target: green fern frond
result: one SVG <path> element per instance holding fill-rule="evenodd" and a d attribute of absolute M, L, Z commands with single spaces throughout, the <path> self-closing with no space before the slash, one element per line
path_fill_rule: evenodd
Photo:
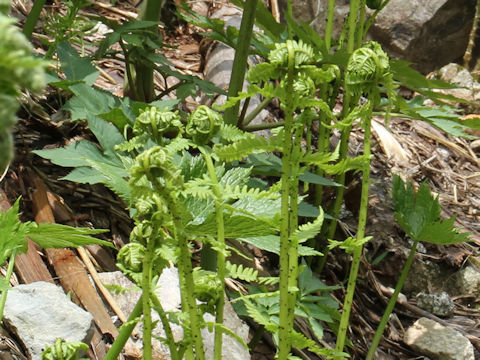
<path fill-rule="evenodd" d="M 245 133 L 245 132 L 241 130 L 236 126 L 228 124 L 223 124 L 218 134 L 219 137 L 223 140 L 229 142 L 235 142 L 241 140 L 239 139 L 248 138 L 253 138 L 256 136 L 254 135 L 249 133 Z"/>
<path fill-rule="evenodd" d="M 254 138 L 242 139 L 235 143 L 227 145 L 220 145 L 216 144 L 213 148 L 214 153 L 222 160 L 227 161 L 241 160 L 245 157 L 250 154 L 262 153 L 267 151 L 268 152 L 281 149 L 282 147 L 280 141 L 275 137 L 268 139 L 261 137 L 256 137 Z"/>
<path fill-rule="evenodd" d="M 225 198 L 234 199 L 240 199 L 249 197 L 257 199 L 279 199 L 279 193 L 270 189 L 266 191 L 262 190 L 258 188 L 251 188 L 246 185 L 241 186 L 237 185 L 233 187 L 227 184 L 224 189 Z"/>
<path fill-rule="evenodd" d="M 233 264 L 227 260 L 226 265 L 227 275 L 225 276 L 235 279 L 244 280 L 242 281 L 252 282 L 257 280 L 258 276 L 258 270 L 251 268 L 247 268 L 242 265 L 243 264 L 236 265 L 238 264 Z"/>
<path fill-rule="evenodd" d="M 364 169 L 369 163 L 369 158 L 364 155 L 353 158 L 347 158 L 341 161 L 336 164 L 321 164 L 317 166 L 326 172 L 325 173 L 333 175 L 342 173 L 353 170 L 357 170 Z"/>
<path fill-rule="evenodd" d="M 190 140 L 184 138 L 178 137 L 173 139 L 170 143 L 165 146 L 166 150 L 172 155 L 179 152 L 183 150 L 186 150 L 192 146 L 192 144 Z"/>
<path fill-rule="evenodd" d="M 293 237 L 297 239 L 300 244 L 306 241 L 315 237 L 320 231 L 323 223 L 324 217 L 324 212 L 322 208 L 323 207 L 319 207 L 319 216 L 312 222 L 307 223 L 302 225 L 298 227 L 299 228 L 293 232 Z"/>
<path fill-rule="evenodd" d="M 277 285 L 279 282 L 279 277 L 259 277 L 258 279 L 258 283 L 262 285 L 270 286 Z"/>
<path fill-rule="evenodd" d="M 181 194 L 186 197 L 190 196 L 197 197 L 202 199 L 213 198 L 215 197 L 212 188 L 213 188 L 213 184 L 211 180 L 207 175 L 203 175 L 203 177 L 193 179 L 184 184 L 184 188 Z"/>
<path fill-rule="evenodd" d="M 221 332 L 233 338 L 239 342 L 246 349 L 248 349 L 248 346 L 242 338 L 230 329 L 224 325 L 219 323 L 209 322 L 205 322 L 205 324 L 208 328 L 210 332 L 213 332 L 213 329 L 217 329 L 221 330 Z"/>

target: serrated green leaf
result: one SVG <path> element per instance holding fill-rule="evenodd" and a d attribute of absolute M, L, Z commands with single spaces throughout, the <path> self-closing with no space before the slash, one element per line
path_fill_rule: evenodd
<path fill-rule="evenodd" d="M 467 241 L 471 241 L 468 237 L 470 233 L 459 233 L 459 229 L 454 228 L 454 224 L 455 218 L 445 219 L 439 219 L 441 210 L 438 199 L 433 197 L 426 183 L 422 183 L 416 193 L 411 183 L 405 184 L 399 176 L 394 175 L 393 182 L 393 189 L 392 193 L 395 204 L 395 218 L 406 233 L 416 241 L 424 241 L 443 245 Z"/>
<path fill-rule="evenodd" d="M 14 250 L 18 252 L 25 252 L 27 248 L 27 242 L 26 237 L 29 232 L 35 225 L 32 223 L 23 223 L 18 220 L 19 212 L 19 204 L 20 198 L 18 198 L 12 207 L 5 212 L 0 214 L 0 264 L 3 265 L 4 263 Z"/>
<path fill-rule="evenodd" d="M 280 237 L 276 235 L 265 235 L 267 236 L 262 236 L 240 237 L 236 239 L 238 240 L 247 243 L 256 247 L 263 250 L 280 255 Z M 309 247 L 300 245 L 298 248 L 298 252 L 300 256 L 321 256 L 321 253 Z"/>
<path fill-rule="evenodd" d="M 69 81 L 84 81 L 86 85 L 92 86 L 95 80 L 98 76 L 99 72 L 91 63 L 91 59 L 80 57 L 75 49 L 67 42 L 58 43 L 56 48 L 59 59 L 61 63 L 62 70 Z"/>
<path fill-rule="evenodd" d="M 276 232 L 276 229 L 269 224 L 263 221 L 249 217 L 240 215 L 236 215 L 225 218 L 224 222 L 225 232 L 225 238 L 237 238 L 255 236 L 263 236 L 272 234 Z M 216 236 L 217 231 L 216 216 L 212 213 L 203 224 L 197 225 L 187 225 L 187 231 L 198 236 Z"/>
<path fill-rule="evenodd" d="M 91 237 L 90 235 L 98 234 L 108 232 L 108 230 L 100 229 L 76 228 L 60 224 L 52 223 L 41 223 L 29 230 L 28 235 L 30 239 L 38 244 L 43 248 L 52 248 L 75 247 L 93 244 L 97 244 L 114 248 L 114 245 L 110 242 Z"/>
<path fill-rule="evenodd" d="M 119 131 L 115 125 L 104 120 L 99 117 L 91 114 L 87 116 L 88 124 L 90 129 L 94 134 L 103 150 L 105 156 L 110 159 L 116 159 L 116 153 L 115 146 L 123 143 L 125 139 Z"/>

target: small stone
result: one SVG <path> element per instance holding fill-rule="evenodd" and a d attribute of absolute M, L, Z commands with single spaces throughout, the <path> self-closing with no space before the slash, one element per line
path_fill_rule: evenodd
<path fill-rule="evenodd" d="M 480 272 L 475 268 L 471 266 L 468 266 L 456 273 L 455 282 L 456 293 L 461 294 L 477 294 L 480 289 Z"/>
<path fill-rule="evenodd" d="M 453 312 L 455 308 L 453 301 L 450 297 L 446 292 L 436 293 L 430 293 L 420 292 L 416 297 L 417 302 L 417 306 L 433 314 L 440 316 L 450 316 Z"/>
<path fill-rule="evenodd" d="M 42 351 L 49 345 L 53 345 L 57 338 L 61 338 L 68 342 L 79 341 L 89 344 L 93 334 L 93 318 L 91 314 L 85 311 L 72 302 L 58 286 L 47 282 L 35 282 L 30 284 L 18 285 L 8 292 L 4 313 L 4 321 L 8 329 L 19 338 L 32 360 L 40 360 Z"/>
<path fill-rule="evenodd" d="M 434 321 L 427 318 L 419 318 L 405 333 L 403 341 L 413 349 L 433 360 L 474 360 L 474 354 L 473 347 L 469 340 L 457 331 L 441 325 Z"/>

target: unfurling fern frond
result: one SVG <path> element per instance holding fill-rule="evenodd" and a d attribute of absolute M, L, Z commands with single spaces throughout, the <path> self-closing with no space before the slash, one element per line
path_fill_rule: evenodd
<path fill-rule="evenodd" d="M 235 143 L 227 145 L 220 145 L 216 144 L 213 148 L 214 153 L 222 160 L 227 161 L 241 160 L 245 157 L 250 154 L 254 154 L 279 150 L 283 147 L 280 142 L 278 138 L 274 137 L 267 139 L 263 137 L 256 137 L 254 138 L 242 139 Z"/>
<path fill-rule="evenodd" d="M 237 126 L 228 124 L 223 124 L 218 134 L 219 137 L 223 140 L 230 143 L 231 142 L 235 142 L 240 140 L 244 138 L 253 138 L 256 136 L 255 135 L 248 133 L 245 132 L 239 129 Z"/>
<path fill-rule="evenodd" d="M 235 279 L 244 280 L 242 281 L 252 282 L 257 280 L 258 278 L 258 270 L 251 268 L 247 268 L 242 265 L 233 264 L 227 260 L 226 264 L 227 274 L 226 276 Z"/>

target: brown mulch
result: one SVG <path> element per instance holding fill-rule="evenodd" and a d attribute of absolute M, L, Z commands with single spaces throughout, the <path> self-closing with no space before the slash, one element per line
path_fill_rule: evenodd
<path fill-rule="evenodd" d="M 375 237 L 367 246 L 367 255 L 363 262 L 352 314 L 350 338 L 353 344 L 352 359 L 363 359 L 390 294 L 388 287 L 392 287 L 401 270 L 409 244 L 394 222 L 389 193 L 390 174 L 396 173 L 417 184 L 425 181 L 439 197 L 445 217 L 456 216 L 457 225 L 472 233 L 473 242 L 446 247 L 428 246 L 427 252 L 418 255 L 417 260 L 425 258 L 453 269 L 460 269 L 468 263 L 478 264 L 478 250 L 480 243 L 480 146 L 475 141 L 452 137 L 423 122 L 401 118 L 393 118 L 387 127 L 402 149 L 388 150 L 388 140 L 374 131 L 373 142 L 372 180 L 368 234 Z M 84 124 L 68 122 L 68 115 L 61 112 L 58 94 L 50 88 L 48 94 L 33 98 L 26 97 L 15 134 L 17 156 L 1 185 L 11 203 L 21 195 L 23 220 L 33 220 L 40 213 L 35 207 L 35 195 L 41 190 L 57 222 L 112 230 L 106 237 L 119 248 L 128 241 L 132 224 L 124 205 L 111 191 L 100 185 L 83 185 L 60 180 L 69 170 L 54 165 L 32 154 L 31 150 L 52 146 L 61 146 L 75 138 L 91 138 Z M 202 63 L 199 30 L 190 25 L 180 24 L 171 31 L 164 31 L 164 40 L 169 45 L 164 54 L 180 72 L 201 77 Z M 379 359 L 413 359 L 420 357 L 401 341 L 405 329 L 421 316 L 434 317 L 415 306 L 413 297 L 396 305 L 396 314 L 390 323 L 381 344 Z M 106 59 L 96 63 L 102 72 L 95 85 L 121 97 L 123 81 L 123 64 L 116 60 Z M 135 17 L 137 4 L 133 1 L 117 1 L 113 8 L 108 1 L 98 1 L 84 11 L 100 14 L 110 19 L 121 21 Z M 89 246 L 86 254 L 74 253 L 75 258 L 93 272 L 115 270 L 115 253 Z M 328 284 L 339 284 L 347 278 L 347 260 L 343 254 L 332 252 L 322 277 Z M 465 321 L 453 324 L 453 319 L 450 325 L 466 333 L 476 348 L 479 342 L 478 326 Z M 473 319 L 478 323 L 480 313 L 465 304 L 465 299 L 455 299 L 457 316 Z M 266 339 L 258 345 L 253 354 L 253 359 L 273 359 L 273 350 Z M 19 18 L 23 19 L 30 9 L 32 3 L 15 0 L 14 7 Z M 95 346 L 106 348 L 110 339 L 100 338 L 106 325 L 96 318 L 98 332 Z M 362 130 L 356 130 L 352 137 L 352 154 L 361 152 Z M 342 230 L 355 232 L 355 216 L 342 219 Z M 353 179 L 346 200 L 354 205 L 358 200 L 354 191 L 359 179 Z M 156 77 L 156 85 L 159 90 L 172 86 L 175 80 Z M 371 267 L 371 260 L 388 251 L 388 260 Z M 59 1 L 51 5 L 50 11 L 64 11 Z M 56 281 L 62 280 L 56 272 L 48 263 L 48 270 Z M 325 342 L 332 345 L 334 337 L 326 330 Z M 102 358 L 99 351 L 89 353 L 92 358 Z M 341 301 L 344 295 L 342 290 L 333 294 Z M 475 305 L 477 298 L 469 298 L 469 304 Z M 384 126 L 383 119 L 377 118 L 378 126 Z M 104 307 L 112 314 L 112 304 Z M 87 53 L 94 51 L 93 47 L 86 46 Z M 218 1 L 210 3 L 210 8 L 217 6 Z M 34 33 L 34 41 L 43 35 Z M 40 189 L 40 183 L 45 184 L 45 190 Z M 448 323 L 449 319 L 438 320 Z"/>

